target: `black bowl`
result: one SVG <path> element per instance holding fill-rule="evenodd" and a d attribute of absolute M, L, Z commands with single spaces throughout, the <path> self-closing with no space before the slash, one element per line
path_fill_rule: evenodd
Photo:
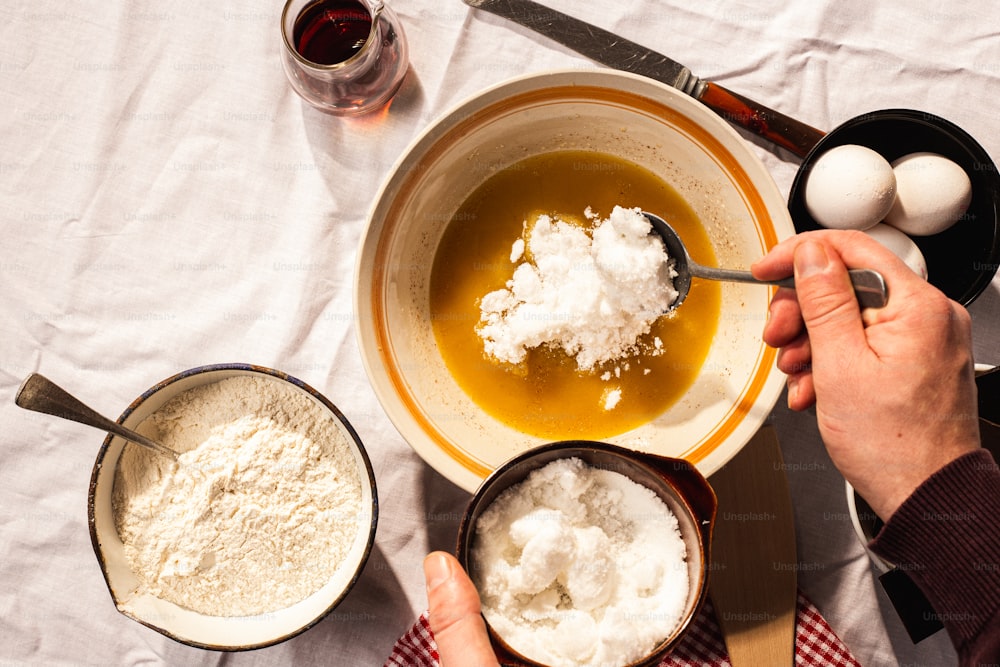
<path fill-rule="evenodd" d="M 923 254 L 928 266 L 928 281 L 954 300 L 966 306 L 973 302 L 991 282 L 1000 264 L 1000 174 L 987 152 L 966 132 L 949 121 L 929 113 L 905 109 L 888 109 L 861 115 L 842 124 L 823 137 L 806 156 L 791 186 L 788 205 L 797 232 L 822 228 L 808 213 L 804 201 L 804 186 L 812 167 L 821 154 L 834 147 L 847 144 L 863 145 L 876 151 L 890 162 L 909 153 L 924 151 L 940 154 L 959 164 L 971 178 L 973 196 L 968 210 L 956 224 L 939 234 L 912 238 Z"/>

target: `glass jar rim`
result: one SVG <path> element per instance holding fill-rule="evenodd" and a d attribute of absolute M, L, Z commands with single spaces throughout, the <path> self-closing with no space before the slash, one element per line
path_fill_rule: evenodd
<path fill-rule="evenodd" d="M 370 3 L 365 0 L 358 0 L 359 3 L 365 6 L 371 18 L 371 29 L 360 49 L 345 60 L 336 63 L 328 64 L 317 63 L 304 57 L 298 50 L 289 38 L 289 30 L 286 30 L 286 23 L 291 5 L 297 0 L 286 0 L 282 11 L 280 27 L 283 41 L 286 51 L 302 65 L 316 71 L 335 71 L 346 68 L 363 59 L 370 51 L 375 40 L 376 33 L 379 27 L 379 18 L 385 7 L 384 2 L 380 0 Z"/>

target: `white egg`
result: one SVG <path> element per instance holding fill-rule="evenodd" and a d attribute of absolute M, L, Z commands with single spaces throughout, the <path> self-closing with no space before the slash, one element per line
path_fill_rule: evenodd
<path fill-rule="evenodd" d="M 848 144 L 834 147 L 820 155 L 813 165 L 807 177 L 804 188 L 804 202 L 809 213 L 817 223 L 827 228 L 840 229 L 868 229 L 881 221 L 892 207 L 896 190 L 895 176 L 889 162 L 875 151 L 864 146 Z"/>
<path fill-rule="evenodd" d="M 926 261 L 922 253 L 914 241 L 901 231 L 887 224 L 882 223 L 874 226 L 864 232 L 887 248 L 903 261 L 909 268 L 926 280 L 928 276 L 928 271 Z"/>
<path fill-rule="evenodd" d="M 885 222 L 910 235 L 923 236 L 939 233 L 951 227 L 967 210 L 972 198 L 972 188 L 970 178 L 962 167 L 941 155 L 925 152 L 918 152 L 901 157 L 892 163 L 897 185 L 895 203 L 886 216 Z"/>

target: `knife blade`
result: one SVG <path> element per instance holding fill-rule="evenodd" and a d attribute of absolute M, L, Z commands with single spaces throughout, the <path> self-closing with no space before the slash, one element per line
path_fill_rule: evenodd
<path fill-rule="evenodd" d="M 470 7 L 484 10 L 530 29 L 606 66 L 648 77 L 674 87 L 700 101 L 726 120 L 770 141 L 803 158 L 824 135 L 821 131 L 766 107 L 714 83 L 701 80 L 686 67 L 664 55 L 603 29 L 530 0 L 463 0 Z"/>

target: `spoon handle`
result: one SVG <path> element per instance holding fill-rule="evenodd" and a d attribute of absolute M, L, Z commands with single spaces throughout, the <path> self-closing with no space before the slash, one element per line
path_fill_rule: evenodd
<path fill-rule="evenodd" d="M 858 301 L 861 308 L 880 308 L 885 306 L 888 298 L 886 285 L 881 274 L 871 269 L 850 269 L 849 274 Z M 794 279 L 790 277 L 774 281 L 764 281 L 754 278 L 749 271 L 733 270 L 702 266 L 691 262 L 689 266 L 692 274 L 697 277 L 721 281 L 776 285 L 782 287 L 794 288 Z"/>
<path fill-rule="evenodd" d="M 32 373 L 26 377 L 19 388 L 15 397 L 15 404 L 22 408 L 51 415 L 97 428 L 119 436 L 137 444 L 147 447 L 176 460 L 179 456 L 176 452 L 101 415 L 40 374 Z"/>

